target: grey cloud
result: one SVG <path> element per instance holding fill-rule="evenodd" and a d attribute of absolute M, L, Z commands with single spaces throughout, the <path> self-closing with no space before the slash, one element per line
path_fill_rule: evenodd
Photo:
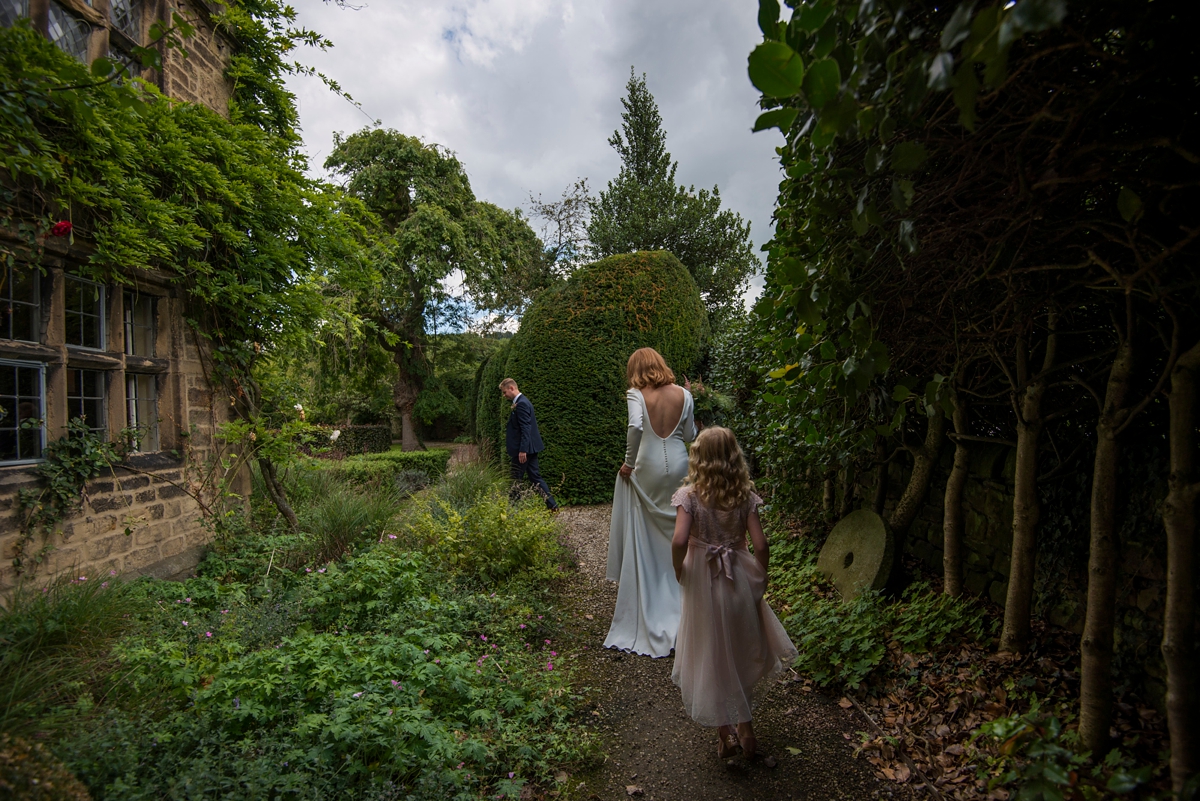
<path fill-rule="evenodd" d="M 746 77 L 744 60 L 757 41 L 756 3 L 725 0 L 610 0 L 606 3 L 553 0 L 468 0 L 448 4 L 413 0 L 373 0 L 358 10 L 344 10 L 320 0 L 295 0 L 300 23 L 326 35 L 334 44 L 332 51 L 301 53 L 300 58 L 336 80 L 362 104 L 362 112 L 330 93 L 314 78 L 295 78 L 289 83 L 299 100 L 306 147 L 316 168 L 330 151 L 333 131 L 351 132 L 378 118 L 384 125 L 451 148 L 467 166 L 477 196 L 506 207 L 526 206 L 530 191 L 552 199 L 580 175 L 598 189 L 616 174 L 620 161 L 605 140 L 620 123 L 620 101 L 631 66 L 646 76 L 661 110 L 672 156 L 679 161 L 679 181 L 701 187 L 719 185 L 725 203 L 751 221 L 756 244 L 766 241 L 779 175 L 774 148 L 783 141 L 777 132 L 749 133 L 757 112 L 757 94 Z"/>

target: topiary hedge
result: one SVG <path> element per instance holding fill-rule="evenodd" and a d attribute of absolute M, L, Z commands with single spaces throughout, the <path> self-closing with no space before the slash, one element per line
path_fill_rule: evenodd
<path fill-rule="evenodd" d="M 483 363 L 478 371 L 476 385 L 472 394 L 475 400 L 475 437 L 482 447 L 490 448 L 492 456 L 500 458 L 502 463 L 506 462 L 505 449 L 505 428 L 510 406 L 501 396 L 498 387 L 500 381 L 507 376 L 506 371 L 513 340 L 508 340 L 487 359 Z"/>
<path fill-rule="evenodd" d="M 607 258 L 578 270 L 566 283 L 541 295 L 526 313 L 503 366 L 481 371 L 479 427 L 484 432 L 487 420 L 498 420 L 499 453 L 503 454 L 503 426 L 509 409 L 497 401 L 485 410 L 486 387 L 494 387 L 507 372 L 533 402 L 546 449 L 541 458 L 542 473 L 563 503 L 597 503 L 611 500 L 614 478 L 623 458 L 626 426 L 625 369 L 629 355 L 639 347 L 652 347 L 661 352 L 682 383 L 684 374 L 691 374 L 700 358 L 709 329 L 697 286 L 685 267 L 667 251 L 646 251 Z"/>

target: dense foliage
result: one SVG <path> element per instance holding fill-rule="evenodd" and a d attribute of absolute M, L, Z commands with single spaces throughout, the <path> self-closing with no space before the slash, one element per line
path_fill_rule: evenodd
<path fill-rule="evenodd" d="M 749 224 L 729 208 L 722 211 L 719 189 L 701 190 L 676 184 L 677 164 L 666 149 L 666 136 L 656 102 L 647 87 L 645 78 L 631 74 L 623 104 L 622 129 L 613 133 L 608 142 L 623 159 L 620 172 L 590 205 L 591 217 L 586 226 L 592 258 L 649 250 L 668 250 L 686 266 L 699 289 L 715 328 L 740 309 L 749 277 L 760 265 L 752 250 Z M 565 196 L 557 215 L 570 210 L 571 198 Z"/>
<path fill-rule="evenodd" d="M 503 309 L 518 305 L 528 294 L 546 285 L 552 277 L 544 260 L 540 242 L 519 212 L 510 212 L 475 198 L 463 165 L 447 150 L 393 130 L 367 129 L 336 140 L 334 150 L 324 165 L 346 179 L 348 192 L 363 203 L 378 219 L 377 239 L 369 256 L 330 277 L 339 288 L 353 292 L 355 313 L 372 326 L 366 333 L 391 355 L 397 369 L 392 396 L 403 427 L 403 445 L 408 451 L 418 447 L 413 413 L 425 383 L 435 374 L 427 351 L 430 321 L 450 313 L 464 301 L 451 295 L 442 281 L 459 270 L 473 302 L 480 308 Z"/>
<path fill-rule="evenodd" d="M 68 647 L 101 658 L 122 630 L 110 663 L 90 662 L 93 672 L 28 677 L 2 672 L 5 732 L 58 720 L 52 749 L 98 798 L 226 797 L 231 788 L 253 797 L 327 798 L 342 794 L 396 798 L 476 798 L 482 792 L 516 798 L 527 781 L 548 782 L 561 762 L 578 757 L 588 744 L 564 727 L 573 707 L 554 643 L 557 634 L 546 592 L 562 558 L 555 523 L 537 503 L 511 504 L 492 471 L 468 468 L 420 496 L 409 513 L 382 489 L 354 490 L 316 473 L 290 487 L 306 533 L 250 529 L 221 542 L 196 579 L 111 586 L 94 576 L 56 587 L 53 595 L 34 594 L 0 614 L 6 661 L 54 667 Z M 332 529 L 339 529 L 345 551 L 328 553 Z M 498 538 L 475 535 L 492 530 L 506 532 Z M 27 692 L 11 694 L 16 679 Z"/>
<path fill-rule="evenodd" d="M 616 470 L 622 458 L 626 412 L 624 400 L 626 363 L 630 354 L 639 347 L 654 347 L 663 355 L 680 380 L 694 372 L 707 336 L 707 322 L 699 294 L 685 267 L 673 256 L 665 251 L 644 252 L 610 257 L 576 271 L 565 284 L 543 293 L 525 314 L 503 370 L 533 402 L 546 449 L 541 458 L 542 472 L 560 500 L 567 503 L 593 503 L 610 499 Z M 496 385 L 481 382 L 480 398 Z M 484 377 L 491 379 L 498 372 L 488 366 Z M 498 411 L 502 420 L 508 411 L 506 403 Z"/>

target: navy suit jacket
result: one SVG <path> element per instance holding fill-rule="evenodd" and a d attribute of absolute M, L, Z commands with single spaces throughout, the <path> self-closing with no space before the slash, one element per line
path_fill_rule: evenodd
<path fill-rule="evenodd" d="M 539 453 L 545 448 L 540 435 L 533 406 L 530 400 L 523 394 L 516 399 L 506 425 L 506 449 L 510 456 L 515 456 L 520 453 Z"/>

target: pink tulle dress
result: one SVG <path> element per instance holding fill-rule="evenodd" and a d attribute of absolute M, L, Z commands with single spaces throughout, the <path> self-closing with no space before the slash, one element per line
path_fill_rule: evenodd
<path fill-rule="evenodd" d="M 753 492 L 742 506 L 727 511 L 702 505 L 690 485 L 675 492 L 671 505 L 685 509 L 692 517 L 689 548 L 683 564 L 681 579 L 681 616 L 676 643 L 672 680 L 681 690 L 684 705 L 689 716 L 704 726 L 724 726 L 750 721 L 753 708 L 772 680 L 795 660 L 798 653 L 779 620 L 763 599 L 767 576 L 747 547 L 747 519 L 763 500 Z"/>

